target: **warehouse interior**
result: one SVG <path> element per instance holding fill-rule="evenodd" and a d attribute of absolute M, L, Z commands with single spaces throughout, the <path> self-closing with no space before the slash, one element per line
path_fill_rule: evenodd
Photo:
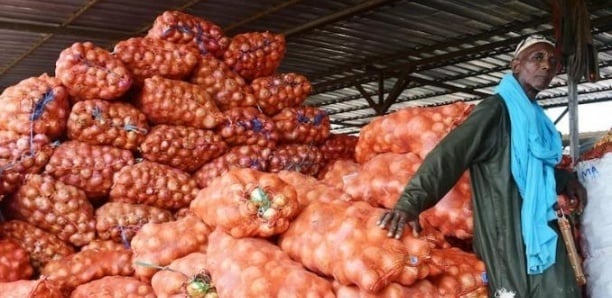
<path fill-rule="evenodd" d="M 551 1 L 523 0 L 500 1 L 496 0 L 334 0 L 326 1 L 304 0 L 262 0 L 254 1 L 232 0 L 161 0 L 151 1 L 129 0 L 1 0 L 0 5 L 0 37 L 2 44 L 0 55 L 0 91 L 28 77 L 45 73 L 53 74 L 56 61 L 60 52 L 76 41 L 88 41 L 110 50 L 119 41 L 146 34 L 156 16 L 167 10 L 178 10 L 204 18 L 219 25 L 228 37 L 244 32 L 265 31 L 285 34 L 287 50 L 279 71 L 302 73 L 312 82 L 313 90 L 305 104 L 323 108 L 329 114 L 333 133 L 358 134 L 360 129 L 374 118 L 405 107 L 434 106 L 457 101 L 475 102 L 491 93 L 503 74 L 508 71 L 512 53 L 517 43 L 528 35 L 536 33 L 554 37 Z M 578 86 L 578 101 L 581 106 L 612 100 L 612 1 L 587 1 L 592 29 L 593 45 L 597 48 L 600 79 L 594 82 L 581 81 Z M 548 89 L 540 93 L 539 102 L 545 109 L 567 107 L 568 90 L 566 73 L 562 69 Z M 598 132 L 585 132 L 584 140 L 598 136 Z M 555 121 L 568 116 L 564 110 Z"/>

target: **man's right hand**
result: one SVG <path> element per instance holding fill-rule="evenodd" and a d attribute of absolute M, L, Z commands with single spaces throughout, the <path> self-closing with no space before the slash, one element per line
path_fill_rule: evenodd
<path fill-rule="evenodd" d="M 381 217 L 377 223 L 379 227 L 383 228 L 388 230 L 388 237 L 392 237 L 396 239 L 400 239 L 403 234 L 404 226 L 405 228 L 406 223 L 410 224 L 414 232 L 417 233 L 420 231 L 420 228 L 417 221 L 411 219 L 405 211 L 394 209 L 384 213 Z"/>

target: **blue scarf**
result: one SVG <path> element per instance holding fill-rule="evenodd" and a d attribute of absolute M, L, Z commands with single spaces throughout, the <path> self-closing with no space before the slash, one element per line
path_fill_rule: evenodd
<path fill-rule="evenodd" d="M 560 160 L 562 152 L 561 139 L 554 125 L 537 103 L 529 100 L 519 83 L 512 74 L 506 74 L 502 79 L 496 90 L 502 97 L 508 109 L 511 123 L 511 171 L 522 198 L 521 217 L 522 235 L 525 244 L 528 274 L 539 274 L 554 264 L 556 256 L 557 233 L 548 226 L 548 222 L 556 217 L 552 206 L 556 201 L 556 182 L 554 176 L 554 167 Z"/>

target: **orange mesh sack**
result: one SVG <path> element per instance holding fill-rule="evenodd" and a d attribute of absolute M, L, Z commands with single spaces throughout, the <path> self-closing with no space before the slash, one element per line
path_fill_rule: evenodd
<path fill-rule="evenodd" d="M 249 107 L 245 108 L 233 108 L 224 112 L 225 116 L 225 120 L 216 130 L 230 146 L 249 145 L 258 145 L 264 147 L 274 148 L 279 138 L 279 134 L 277 133 L 274 121 L 254 108 Z"/>
<path fill-rule="evenodd" d="M 27 135 L 21 135 L 12 131 L 4 131 L 0 130 L 0 202 L 2 196 L 14 192 L 22 183 L 25 174 L 31 174 L 38 173 L 42 170 L 54 151 L 53 146 L 47 136 L 43 134 L 37 134 L 33 136 Z"/>
<path fill-rule="evenodd" d="M 405 186 L 409 180 L 419 167 L 423 161 L 415 154 L 411 153 L 400 154 L 392 153 L 384 153 L 376 156 L 362 165 L 357 175 L 348 177 L 344 180 L 344 191 L 356 200 L 364 201 L 369 203 L 373 206 L 383 206 L 386 208 L 393 208 Z"/>
<path fill-rule="evenodd" d="M 202 188 L 207 187 L 213 179 L 222 175 L 232 168 L 249 168 L 261 171 L 267 171 L 268 167 L 268 161 L 272 152 L 272 149 L 255 145 L 245 145 L 230 148 L 230 150 L 221 156 L 211 161 L 198 170 L 193 176 L 197 183 Z"/>
<path fill-rule="evenodd" d="M 419 217 L 420 224 L 424 227 L 432 227 L 440 231 L 447 236 L 452 236 L 461 239 L 471 239 L 473 235 L 473 213 L 472 196 L 468 172 L 465 172 L 455 185 L 436 205 L 421 213 Z"/>
<path fill-rule="evenodd" d="M 0 282 L 0 293 L 2 293 L 2 298 L 22 298 L 26 297 L 30 298 L 63 298 L 65 297 L 60 290 L 59 286 L 56 283 L 46 279 L 46 277 L 42 277 L 37 280 L 22 280 L 10 282 Z"/>
<path fill-rule="evenodd" d="M 110 239 L 116 242 L 124 243 L 129 247 L 130 241 L 139 229 L 145 224 L 150 222 L 155 223 L 167 222 L 173 220 L 173 216 L 170 211 L 154 207 L 141 204 L 134 204 L 115 202 L 108 202 L 95 210 L 96 222 L 96 229 L 99 238 L 105 240 Z"/>
<path fill-rule="evenodd" d="M 438 290 L 439 294 L 443 296 L 457 297 L 466 295 L 486 286 L 487 280 L 484 263 L 474 255 L 453 247 L 445 249 L 433 249 L 431 254 L 430 265 L 432 277 L 431 279 Z"/>
<path fill-rule="evenodd" d="M 61 136 L 64 132 L 69 111 L 69 104 L 68 95 L 65 87 L 55 78 L 44 74 L 38 77 L 31 77 L 21 81 L 16 85 L 6 88 L 0 95 L 0 130 L 11 130 L 23 135 L 38 134 L 44 134 L 53 139 Z"/>
<path fill-rule="evenodd" d="M 219 156 L 228 150 L 227 144 L 223 141 L 222 137 L 212 131 L 184 126 L 162 125 L 158 125 L 153 127 L 139 148 L 142 156 L 148 160 L 171 166 L 178 169 L 188 172 L 193 172 L 199 169 L 207 162 Z"/>
<path fill-rule="evenodd" d="M 115 45 L 113 53 L 118 59 L 122 61 L 132 74 L 135 82 L 142 84 L 145 79 L 157 75 L 171 79 L 183 79 L 189 75 L 196 65 L 198 61 L 199 53 L 198 49 L 192 46 L 183 44 L 178 44 L 160 39 L 143 37 L 135 37 L 119 42 Z"/>
<path fill-rule="evenodd" d="M 198 128 L 211 129 L 218 125 L 222 118 L 222 114 L 209 94 L 197 85 L 175 80 L 164 79 L 164 78 L 157 76 L 145 79 L 141 94 L 136 98 L 136 104 L 147 117 L 149 121 L 155 124 L 183 125 Z"/>
<path fill-rule="evenodd" d="M 456 298 L 454 297 L 440 296 L 434 285 L 429 280 L 419 280 L 419 281 L 409 286 L 403 286 L 397 283 L 392 283 L 380 291 L 375 294 L 360 290 L 359 287 L 343 285 L 335 281 L 333 284 L 337 298 L 398 298 L 402 297 L 409 298 Z"/>
<path fill-rule="evenodd" d="M 311 82 L 305 76 L 294 73 L 284 73 L 270 76 L 257 78 L 250 83 L 258 105 L 265 114 L 272 116 L 278 113 L 285 108 L 292 107 L 297 107 L 302 105 L 312 90 Z"/>
<path fill-rule="evenodd" d="M 285 108 L 276 115 L 272 117 L 276 125 L 281 141 L 289 143 L 319 144 L 327 139 L 330 133 L 330 122 L 329 117 L 325 111 L 316 107 L 303 106 L 299 107 Z"/>
<path fill-rule="evenodd" d="M 117 102 L 110 102 L 102 100 L 87 100 L 78 102 L 73 105 L 68 121 L 67 128 L 68 137 L 73 140 L 77 140 L 94 145 L 108 145 L 122 149 L 133 150 L 142 142 L 148 131 L 149 127 L 145 114 L 141 112 L 133 106 L 127 103 Z"/>
<path fill-rule="evenodd" d="M 216 57 L 221 57 L 229 45 L 229 40 L 224 34 L 221 28 L 212 22 L 178 11 L 165 11 L 156 18 L 151 28 L 146 36 L 169 41 L 178 44 L 188 44 L 197 47 L 202 55 L 210 53 Z"/>
<path fill-rule="evenodd" d="M 39 270 L 50 261 L 57 260 L 74 253 L 74 248 L 54 235 L 30 224 L 24 221 L 18 220 L 11 220 L 0 224 L 0 236 L 16 240 L 28 253 L 30 262 L 35 269 Z"/>
<path fill-rule="evenodd" d="M 162 267 L 168 265 L 175 260 L 195 252 L 205 252 L 211 230 L 208 226 L 197 217 L 192 215 L 188 215 L 175 221 L 164 223 L 147 223 L 139 230 L 131 242 L 132 251 L 134 252 L 133 265 L 135 269 L 135 275 L 144 281 L 150 281 L 154 274 Z"/>
<path fill-rule="evenodd" d="M 175 260 L 164 269 L 156 273 L 151 280 L 151 284 L 158 298 L 175 298 L 192 297 L 213 298 L 217 296 L 216 290 L 212 281 L 208 270 L 206 270 L 206 257 L 205 253 L 195 252 L 183 257 Z"/>
<path fill-rule="evenodd" d="M 41 270 L 41 274 L 45 276 L 50 280 L 56 282 L 60 287 L 64 293 L 69 293 L 80 285 L 107 276 L 113 276 L 117 275 L 124 276 L 130 276 L 135 273 L 131 265 L 132 251 L 125 249 L 123 250 L 87 250 L 76 253 L 59 260 L 55 260 L 50 262 Z"/>
<path fill-rule="evenodd" d="M 126 244 L 116 242 L 112 240 L 105 240 L 95 239 L 91 241 L 91 242 L 84 246 L 80 248 L 80 251 L 91 250 L 123 250 L 127 248 Z"/>
<path fill-rule="evenodd" d="M 50 175 L 60 181 L 70 185 L 75 186 L 84 191 L 89 198 L 98 198 L 106 196 L 109 193 L 112 183 L 113 174 L 125 166 L 134 164 L 134 158 L 130 151 L 108 146 L 97 146 L 77 141 L 69 141 L 59 145 L 55 150 L 51 158 L 45 168 L 45 173 Z"/>
<path fill-rule="evenodd" d="M 218 229 L 210 235 L 210 242 L 207 252 L 207 264 L 220 297 L 318 297 L 331 298 L 335 296 L 330 282 L 306 270 L 298 263 L 292 260 L 275 245 L 263 239 L 249 238 L 236 239 Z"/>
<path fill-rule="evenodd" d="M 275 149 L 272 152 L 268 168 L 270 172 L 276 173 L 282 170 L 296 171 L 308 175 L 315 176 L 323 166 L 322 155 L 318 148 L 319 147 L 301 144 L 287 144 L 283 145 L 280 145 Z"/>
<path fill-rule="evenodd" d="M 225 63 L 238 74 L 246 80 L 250 81 L 258 77 L 268 76 L 274 73 L 279 66 L 284 56 L 286 50 L 285 37 L 280 34 L 275 34 L 268 32 L 250 32 L 235 35 L 232 39 L 227 50 L 224 54 L 223 58 Z"/>
<path fill-rule="evenodd" d="M 358 163 L 352 160 L 348 160 L 340 159 L 326 165 L 318 174 L 318 178 L 325 183 L 339 190 L 343 190 L 345 184 L 352 180 L 358 173 L 361 167 Z"/>
<path fill-rule="evenodd" d="M 397 153 L 413 152 L 423 159 L 450 130 L 467 118 L 474 106 L 461 102 L 456 103 L 435 107 L 417 107 L 401 109 L 395 112 L 375 119 L 361 129 L 360 135 L 355 154 L 356 159 L 359 163 L 363 163 L 380 153 L 392 152 Z"/>
<path fill-rule="evenodd" d="M 330 161 L 334 161 L 338 159 L 355 159 L 355 148 L 358 142 L 359 137 L 345 134 L 334 134 L 330 133 L 329 137 L 323 141 L 323 143 L 319 145 L 319 147 L 323 155 L 323 159 L 328 162 Z"/>
<path fill-rule="evenodd" d="M 210 226 L 219 228 L 237 238 L 253 236 L 267 237 L 284 232 L 289 226 L 290 220 L 297 215 L 299 207 L 294 187 L 282 181 L 277 175 L 247 168 L 245 169 L 233 169 L 222 176 L 213 180 L 210 185 L 199 192 L 197 197 L 190 205 L 191 210 Z"/>
<path fill-rule="evenodd" d="M 219 108 L 223 111 L 235 107 L 242 107 L 255 106 L 257 103 L 255 98 L 249 85 L 245 83 L 244 79 L 234 72 L 222 61 L 217 59 L 211 55 L 203 55 L 191 78 L 191 82 L 200 86 L 211 95 Z"/>
<path fill-rule="evenodd" d="M 89 42 L 76 42 L 61 52 L 56 63 L 55 72 L 56 76 L 67 88 L 69 93 L 75 100 L 96 99 L 112 100 L 117 99 L 122 95 L 129 90 L 132 84 L 132 78 L 129 71 L 120 60 L 115 57 L 108 51 Z"/>
<path fill-rule="evenodd" d="M 136 164 L 124 167 L 113 176 L 113 183 L 109 195 L 110 202 L 121 202 L 137 204 L 144 204 L 160 208 L 175 210 L 188 206 L 197 194 L 198 190 L 196 182 L 188 173 L 172 167 L 148 161 L 143 161 Z"/>
<path fill-rule="evenodd" d="M 156 298 L 154 291 L 150 285 L 133 277 L 125 276 L 108 276 L 95 280 L 77 286 L 72 292 L 70 298 L 105 298 L 112 297 L 135 298 Z"/>
<path fill-rule="evenodd" d="M 431 245 L 426 241 L 412 237 L 410 229 L 406 229 L 401 240 L 387 237 L 387 232 L 375 224 L 385 210 L 375 208 L 363 202 L 351 203 L 337 200 L 329 203 L 314 200 L 308 205 L 292 223 L 290 227 L 282 236 L 279 243 L 281 248 L 293 259 L 301 263 L 310 270 L 333 278 L 344 285 L 357 285 L 360 289 L 373 293 L 380 291 L 392 282 L 408 285 L 426 277 L 428 273 L 427 259 L 430 253 Z"/>
<path fill-rule="evenodd" d="M 46 175 L 31 174 L 27 176 L 25 182 L 19 189 L 10 202 L 9 209 L 19 218 L 56 235 L 60 239 L 77 246 L 85 245 L 95 237 L 95 219 L 93 215 L 93 208 L 86 196 L 85 192 L 73 186 L 64 183 Z"/>
<path fill-rule="evenodd" d="M 306 175 L 293 171 L 287 171 L 283 170 L 283 171 L 278 172 L 278 176 L 285 182 L 291 185 L 295 188 L 297 194 L 297 198 L 300 206 L 300 210 L 304 208 L 316 199 L 324 202 L 330 202 L 336 200 L 350 201 L 352 200 L 350 196 L 340 190 L 333 188 L 311 176 Z"/>
<path fill-rule="evenodd" d="M 33 271 L 30 261 L 28 252 L 23 248 L 15 240 L 9 239 L 0 239 L 0 282 L 9 282 L 32 277 Z"/>

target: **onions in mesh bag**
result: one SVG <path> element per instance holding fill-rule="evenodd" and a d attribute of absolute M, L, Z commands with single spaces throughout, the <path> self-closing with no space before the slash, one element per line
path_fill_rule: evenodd
<path fill-rule="evenodd" d="M 358 163 L 353 160 L 340 159 L 330 163 L 327 163 L 325 167 L 319 172 L 317 176 L 321 180 L 325 183 L 337 189 L 343 190 L 346 183 L 348 183 L 357 176 L 361 167 Z"/>
<path fill-rule="evenodd" d="M 230 44 L 223 56 L 224 62 L 243 78 L 250 81 L 258 77 L 268 76 L 275 72 L 280 65 L 285 53 L 286 49 L 285 39 L 283 35 L 266 32 L 249 32 L 235 35 L 232 39 Z"/>
<path fill-rule="evenodd" d="M 65 184 L 48 175 L 29 174 L 26 178 L 24 183 L 10 201 L 9 209 L 15 213 L 17 217 L 54 234 L 59 238 L 76 246 L 85 245 L 95 237 L 95 219 L 93 215 L 93 208 L 86 196 L 85 192 L 73 186 Z"/>
<path fill-rule="evenodd" d="M 228 152 L 206 164 L 196 172 L 193 176 L 199 186 L 202 188 L 206 187 L 214 178 L 222 175 L 232 168 L 249 168 L 261 171 L 266 171 L 268 168 L 268 161 L 271 155 L 272 149 L 255 145 L 245 145 L 243 146 L 232 147 Z"/>
<path fill-rule="evenodd" d="M 216 130 L 228 144 L 233 146 L 242 145 L 258 145 L 264 147 L 268 147 L 272 148 L 276 146 L 279 136 L 276 130 L 274 121 L 256 109 L 251 107 L 244 108 L 233 108 L 224 112 L 226 119 Z"/>
<path fill-rule="evenodd" d="M 45 168 L 45 173 L 50 175 L 58 180 L 70 185 L 75 186 L 84 191 L 90 199 L 106 196 L 110 190 L 112 184 L 113 174 L 125 166 L 134 164 L 134 158 L 130 151 L 108 146 L 97 146 L 77 141 L 69 141 L 58 145 Z"/>
<path fill-rule="evenodd" d="M 197 194 L 198 190 L 196 182 L 188 173 L 169 166 L 148 161 L 143 161 L 136 164 L 124 167 L 113 176 L 113 183 L 109 195 L 110 202 L 121 202 L 137 204 L 144 204 L 160 208 L 175 210 L 188 206 Z"/>
<path fill-rule="evenodd" d="M 224 34 L 221 28 L 212 22 L 178 11 L 165 11 L 156 18 L 151 28 L 148 32 L 147 36 L 164 40 L 179 44 L 189 44 L 197 47 L 202 55 L 209 53 L 217 57 L 221 57 L 229 45 L 229 40 Z"/>
<path fill-rule="evenodd" d="M 254 106 L 257 104 L 255 96 L 252 94 L 252 90 L 249 85 L 245 83 L 244 79 L 234 72 L 222 61 L 215 58 L 211 55 L 203 55 L 191 78 L 191 82 L 200 86 L 211 95 L 219 108 L 223 111 L 235 107 L 243 107 Z"/>
<path fill-rule="evenodd" d="M 73 140 L 77 140 L 94 145 L 108 145 L 122 149 L 133 150 L 144 140 L 149 128 L 145 114 L 140 111 L 133 106 L 127 103 L 117 102 L 110 102 L 102 100 L 88 100 L 78 102 L 73 106 L 68 119 L 67 130 L 68 137 Z"/>
<path fill-rule="evenodd" d="M 28 252 L 20 246 L 20 244 L 14 240 L 10 239 L 0 239 L 0 282 L 9 282 L 24 279 L 29 279 L 33 273 L 33 269 L 30 263 Z"/>
<path fill-rule="evenodd" d="M 155 207 L 141 204 L 133 204 L 117 202 L 107 202 L 95 211 L 97 233 L 99 238 L 105 240 L 110 239 L 116 242 L 121 242 L 125 244 L 129 247 L 129 242 L 140 228 L 143 225 L 150 222 L 155 223 L 167 222 L 173 220 L 173 216 L 170 211 Z"/>
<path fill-rule="evenodd" d="M 38 77 L 31 77 L 23 80 L 13 86 L 6 88 L 0 95 L 0 130 L 10 130 L 24 135 L 37 134 L 44 134 L 53 139 L 61 136 L 64 132 L 69 111 L 69 104 L 68 95 L 66 89 L 57 78 L 49 77 L 46 73 Z"/>
<path fill-rule="evenodd" d="M 187 172 L 193 172 L 200 168 L 207 162 L 219 156 L 228 150 L 227 144 L 223 141 L 222 137 L 212 131 L 184 126 L 158 125 L 153 127 L 139 148 L 142 156 L 148 160 L 171 166 Z"/>
<path fill-rule="evenodd" d="M 289 107 L 296 107 L 302 105 L 312 90 L 311 84 L 305 76 L 294 73 L 284 73 L 265 77 L 260 77 L 253 80 L 251 84 L 258 105 L 264 113 L 271 116 L 277 114 L 283 109 Z"/>
<path fill-rule="evenodd" d="M 129 71 L 120 60 L 115 57 L 108 51 L 89 42 L 76 42 L 61 52 L 56 64 L 55 72 L 57 77 L 68 89 L 69 94 L 78 100 L 91 99 L 96 99 L 113 100 L 118 98 L 126 92 L 131 86 L 133 80 Z"/>
<path fill-rule="evenodd" d="M 188 76 L 197 64 L 199 55 L 199 50 L 191 45 L 179 44 L 155 38 L 144 37 L 134 37 L 117 43 L 114 48 L 113 53 L 131 72 L 135 82 L 142 84 L 145 79 L 157 75 L 171 79 L 182 79 Z"/>
<path fill-rule="evenodd" d="M 72 292 L 70 298 L 107 298 L 111 297 L 134 298 L 155 298 L 156 296 L 151 286 L 148 284 L 130 276 L 108 276 L 95 280 L 77 286 Z"/>
<path fill-rule="evenodd" d="M 159 271 L 152 277 L 151 284 L 158 298 L 200 297 L 203 298 L 214 298 L 218 297 L 211 279 L 210 273 L 206 269 L 206 254 L 199 252 L 195 252 L 186 256 L 176 259 L 162 270 Z"/>
<path fill-rule="evenodd" d="M 52 155 L 54 148 L 47 136 L 43 134 L 29 135 L 21 135 L 15 132 L 0 130 L 0 196 L 9 194 L 13 192 L 21 185 L 25 174 L 39 173 L 44 167 Z"/>
<path fill-rule="evenodd" d="M 280 140 L 289 143 L 304 143 L 308 144 L 313 143 L 319 144 L 328 138 L 331 129 L 329 117 L 325 111 L 316 107 L 302 106 L 300 107 L 285 108 L 277 114 L 272 117 L 276 125 L 278 133 L 280 134 Z"/>
<path fill-rule="evenodd" d="M 18 220 L 11 220 L 0 224 L 0 236 L 6 237 L 16 240 L 29 254 L 30 262 L 35 269 L 39 270 L 50 261 L 60 259 L 74 253 L 74 248 L 67 243 L 61 240 L 54 235 L 24 221 Z"/>
<path fill-rule="evenodd" d="M 196 198 L 190 205 L 190 210 L 196 214 L 208 225 L 219 228 L 237 238 L 253 236 L 267 237 L 284 232 L 288 227 L 291 219 L 298 214 L 299 208 L 296 191 L 294 187 L 286 183 L 275 174 L 262 172 L 248 168 L 232 169 L 220 177 L 213 179 L 209 186 L 201 190 Z"/>
<path fill-rule="evenodd" d="M 276 173 L 282 170 L 287 170 L 296 171 L 308 175 L 315 176 L 323 166 L 322 155 L 318 148 L 319 147 L 301 144 L 286 144 L 282 145 L 278 145 L 272 152 L 269 162 L 268 170 L 271 172 Z"/>
<path fill-rule="evenodd" d="M 0 282 L 0 293 L 2 293 L 2 298 L 22 298 L 26 297 L 39 298 L 63 298 L 65 297 L 60 290 L 59 286 L 54 282 L 49 280 L 45 277 L 42 277 L 37 280 L 22 280 L 10 282 Z"/>
<path fill-rule="evenodd" d="M 333 161 L 339 159 L 350 159 L 354 160 L 355 150 L 359 137 L 345 134 L 336 134 L 330 133 L 329 137 L 323 141 L 323 143 L 319 145 L 319 147 L 323 155 L 323 159 L 326 161 Z"/>
<path fill-rule="evenodd" d="M 197 85 L 175 80 L 164 79 L 164 78 L 157 76 L 145 80 L 141 94 L 136 98 L 136 104 L 152 123 L 157 124 L 181 125 L 207 129 L 211 129 L 218 125 L 222 118 L 222 114 L 209 94 Z"/>

